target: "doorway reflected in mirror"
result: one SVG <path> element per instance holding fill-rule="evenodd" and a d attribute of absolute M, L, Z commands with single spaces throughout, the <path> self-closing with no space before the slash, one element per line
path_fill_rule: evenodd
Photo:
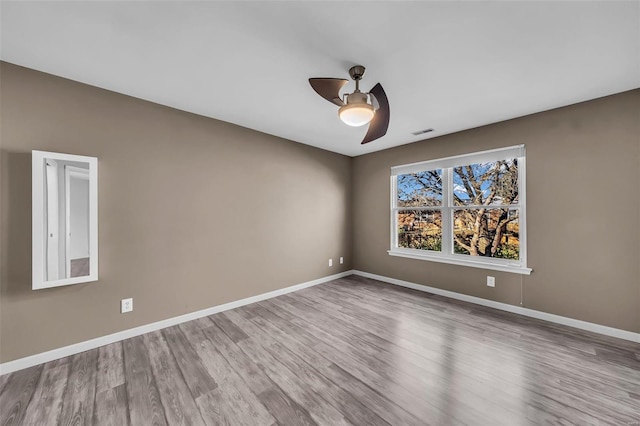
<path fill-rule="evenodd" d="M 66 154 L 33 151 L 33 260 L 33 289 L 42 288 L 97 280 L 97 158 Z"/>

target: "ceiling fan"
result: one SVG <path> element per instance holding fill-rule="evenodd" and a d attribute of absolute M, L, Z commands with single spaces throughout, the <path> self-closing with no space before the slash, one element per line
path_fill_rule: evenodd
<path fill-rule="evenodd" d="M 357 65 L 349 68 L 349 74 L 355 82 L 356 87 L 354 93 L 344 94 L 341 100 L 339 92 L 344 85 L 348 83 L 348 79 L 330 78 L 310 78 L 309 82 L 313 89 L 322 97 L 328 101 L 340 107 L 338 113 L 341 120 L 346 124 L 352 126 L 361 126 L 370 123 L 362 144 L 368 143 L 385 135 L 387 131 L 390 117 L 389 104 L 386 94 L 379 82 L 368 93 L 359 91 L 359 84 L 365 72 L 365 66 Z"/>

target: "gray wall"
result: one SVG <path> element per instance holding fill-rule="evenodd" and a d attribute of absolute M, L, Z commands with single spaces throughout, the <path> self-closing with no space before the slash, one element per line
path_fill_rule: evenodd
<path fill-rule="evenodd" d="M 354 269 L 515 305 L 519 305 L 522 297 L 525 307 L 640 333 L 640 89 L 604 98 L 353 158 Z M 508 146 L 525 143 L 527 152 L 527 196 L 528 266 L 534 269 L 532 275 L 526 276 L 389 256 L 389 183 L 391 166 Z M 496 276 L 496 288 L 486 287 L 486 275 Z"/>
<path fill-rule="evenodd" d="M 186 113 L 5 63 L 1 65 L 0 229 L 1 237 L 0 288 L 0 361 L 5 362 L 29 355 L 341 272 L 351 269 L 350 158 L 199 116 Z M 35 291 L 31 291 L 31 153 L 33 149 L 99 157 L 99 246 L 100 278 L 98 282 Z M 119 313 L 120 298 L 134 297 L 134 312 L 124 315 Z M 334 267 L 328 268 L 327 260 L 334 257 Z M 344 266 L 335 260 L 344 255 Z"/>

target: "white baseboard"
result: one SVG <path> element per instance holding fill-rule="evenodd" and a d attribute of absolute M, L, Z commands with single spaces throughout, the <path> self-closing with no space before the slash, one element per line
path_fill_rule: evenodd
<path fill-rule="evenodd" d="M 268 299 L 351 275 L 353 270 L 340 273 L 254 296 L 171 318 L 85 341 L 0 364 L 0 375 L 2 375 L 72 355 L 154 331 L 169 327 L 200 318 L 221 312 Z"/>
<path fill-rule="evenodd" d="M 559 324 L 600 334 L 640 343 L 640 333 L 637 333 L 597 324 L 562 316 L 504 303 L 467 295 L 410 282 L 357 270 L 353 270 L 353 274 L 368 278 L 377 280 L 396 285 L 447 297 L 518 314 Z"/>

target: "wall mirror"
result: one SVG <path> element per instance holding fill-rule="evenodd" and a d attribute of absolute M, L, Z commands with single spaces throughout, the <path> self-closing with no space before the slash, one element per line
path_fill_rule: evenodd
<path fill-rule="evenodd" d="M 84 156 L 38 151 L 33 150 L 32 155 L 32 274 L 32 286 L 33 290 L 94 281 L 98 280 L 97 165 L 97 158 Z"/>

